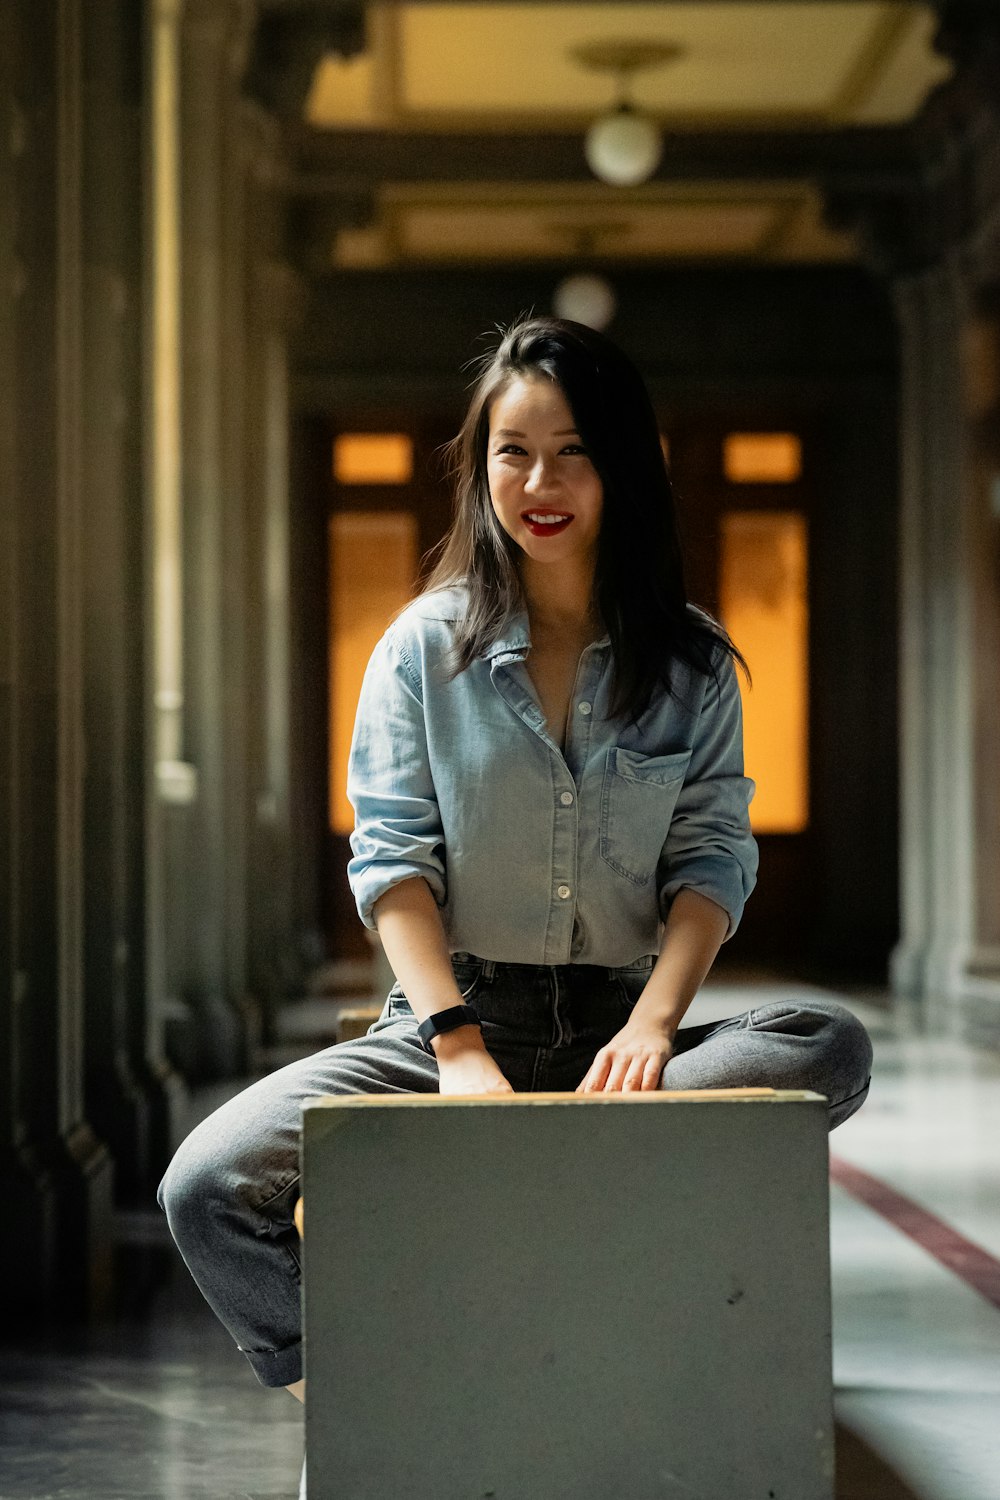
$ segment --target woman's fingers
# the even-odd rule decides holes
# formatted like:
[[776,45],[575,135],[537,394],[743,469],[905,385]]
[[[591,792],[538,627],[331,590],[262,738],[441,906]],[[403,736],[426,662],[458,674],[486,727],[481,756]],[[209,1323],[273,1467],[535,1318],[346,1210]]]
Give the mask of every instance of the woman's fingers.
[[604,1047],[598,1051],[588,1072],[575,1092],[593,1092],[602,1091],[611,1068],[612,1059],[608,1049]]
[[633,1058],[627,1054],[623,1056],[616,1056],[612,1064],[605,1087],[605,1092],[616,1092],[622,1090]]
[[664,1053],[652,1056],[647,1059],[643,1073],[642,1083],[641,1087],[647,1091],[654,1091],[660,1088],[663,1071],[669,1059],[669,1054]]
[[624,1075],[621,1086],[623,1091],[642,1091],[647,1059],[640,1057],[631,1059]]
[[631,1042],[618,1043],[616,1038],[597,1053],[590,1069],[576,1091],[581,1092],[653,1091],[659,1088],[663,1071],[672,1052],[668,1045]]

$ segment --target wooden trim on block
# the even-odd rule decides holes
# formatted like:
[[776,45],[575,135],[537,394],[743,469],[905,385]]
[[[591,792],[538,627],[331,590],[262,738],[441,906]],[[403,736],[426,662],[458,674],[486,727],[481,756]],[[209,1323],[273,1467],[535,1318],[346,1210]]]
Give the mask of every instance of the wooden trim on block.
[[826,1101],[824,1097],[811,1091],[776,1090],[768,1088],[722,1088],[700,1090],[613,1092],[581,1094],[553,1091],[442,1096],[438,1094],[395,1096],[364,1094],[322,1097],[308,1101],[304,1108],[413,1108],[476,1104],[487,1105],[577,1104],[612,1103],[742,1102],[753,1101],[776,1103]]

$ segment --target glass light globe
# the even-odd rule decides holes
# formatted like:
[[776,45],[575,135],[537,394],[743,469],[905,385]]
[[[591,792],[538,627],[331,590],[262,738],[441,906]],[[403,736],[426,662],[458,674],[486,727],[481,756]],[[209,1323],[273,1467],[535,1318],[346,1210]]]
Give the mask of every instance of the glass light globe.
[[659,132],[652,120],[625,105],[615,111],[596,120],[587,132],[584,143],[585,156],[592,171],[603,181],[617,185],[634,185],[649,179],[657,168],[662,152],[662,140]]
[[610,324],[616,309],[616,301],[613,289],[604,278],[592,273],[577,273],[562,280],[555,289],[553,307],[557,317],[580,323],[597,331],[602,331]]

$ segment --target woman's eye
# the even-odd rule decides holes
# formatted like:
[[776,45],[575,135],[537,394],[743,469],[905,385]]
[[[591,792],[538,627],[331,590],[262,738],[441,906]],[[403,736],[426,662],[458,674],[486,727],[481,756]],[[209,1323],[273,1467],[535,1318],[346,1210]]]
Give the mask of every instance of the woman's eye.
[[[519,445],[511,443],[498,446],[493,452],[493,456],[526,456],[526,451]],[[580,444],[570,444],[563,447],[560,451],[560,455],[577,456],[587,456],[587,450]]]

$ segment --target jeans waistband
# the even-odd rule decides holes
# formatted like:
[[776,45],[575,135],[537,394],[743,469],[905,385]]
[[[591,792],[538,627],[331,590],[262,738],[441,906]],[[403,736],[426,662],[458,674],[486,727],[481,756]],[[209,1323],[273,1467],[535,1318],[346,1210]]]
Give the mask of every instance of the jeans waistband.
[[561,965],[527,964],[489,959],[466,951],[459,951],[451,954],[451,959],[455,962],[482,963],[484,978],[492,980],[498,969],[512,973],[523,972],[537,973],[541,970],[554,970],[562,975],[570,972],[588,972],[611,979],[621,972],[649,972],[655,964],[656,955],[644,955],[628,964],[616,966],[569,964]]

